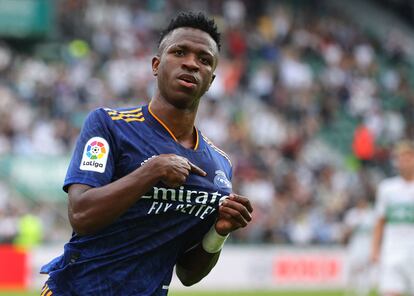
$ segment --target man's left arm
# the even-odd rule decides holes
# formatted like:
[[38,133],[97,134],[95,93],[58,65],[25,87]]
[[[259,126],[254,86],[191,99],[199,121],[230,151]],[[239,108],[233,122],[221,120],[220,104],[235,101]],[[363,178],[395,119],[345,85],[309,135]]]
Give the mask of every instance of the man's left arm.
[[210,272],[217,262],[220,255],[221,249],[228,235],[232,232],[240,228],[246,227],[251,220],[251,214],[253,209],[249,200],[242,196],[232,193],[229,197],[223,201],[219,208],[219,215],[217,220],[213,226],[200,243],[179,257],[176,267],[176,273],[181,282],[186,286],[190,286],[198,282]]

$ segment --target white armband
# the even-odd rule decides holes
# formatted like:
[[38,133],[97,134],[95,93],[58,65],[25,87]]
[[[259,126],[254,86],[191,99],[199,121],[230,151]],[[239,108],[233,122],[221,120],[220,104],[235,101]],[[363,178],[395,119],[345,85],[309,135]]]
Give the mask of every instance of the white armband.
[[223,236],[217,233],[217,232],[214,225],[213,225],[203,238],[202,242],[202,246],[205,251],[212,254],[215,253],[219,252],[222,248],[225,242],[229,235]]

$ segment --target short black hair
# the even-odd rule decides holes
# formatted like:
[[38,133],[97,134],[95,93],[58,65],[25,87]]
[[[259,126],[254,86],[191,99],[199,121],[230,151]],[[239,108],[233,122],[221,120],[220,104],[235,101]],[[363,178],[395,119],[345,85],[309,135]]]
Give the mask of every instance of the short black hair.
[[178,28],[184,27],[188,27],[198,29],[203,31],[209,34],[216,43],[219,51],[221,47],[220,38],[220,34],[218,31],[217,26],[213,19],[208,18],[206,15],[201,12],[196,13],[192,12],[181,12],[171,20],[167,28],[161,32],[160,37],[158,43],[158,48],[161,43],[168,34],[174,30]]

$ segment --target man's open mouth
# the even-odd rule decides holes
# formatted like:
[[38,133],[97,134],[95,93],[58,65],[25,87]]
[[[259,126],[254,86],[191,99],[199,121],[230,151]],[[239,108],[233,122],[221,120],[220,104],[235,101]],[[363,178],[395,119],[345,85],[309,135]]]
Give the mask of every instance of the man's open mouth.
[[196,78],[192,75],[188,74],[182,74],[178,76],[178,79],[184,83],[184,84],[189,85],[196,85],[198,82]]

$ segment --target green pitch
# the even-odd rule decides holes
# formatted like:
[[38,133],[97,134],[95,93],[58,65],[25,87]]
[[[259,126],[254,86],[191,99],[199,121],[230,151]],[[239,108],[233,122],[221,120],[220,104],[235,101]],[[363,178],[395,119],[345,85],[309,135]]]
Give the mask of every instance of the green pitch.
[[[245,292],[247,291],[239,292],[234,291],[232,292],[222,292],[219,291],[215,292],[173,292],[169,293],[169,296],[343,296],[346,294],[342,291],[255,291]],[[378,294],[373,293],[369,296],[375,296]]]
[[[288,291],[262,291],[240,292],[218,292],[192,292],[170,292],[168,296],[343,296],[345,292],[337,291],[314,291],[310,292]],[[38,296],[41,294],[38,292],[18,292],[4,291],[0,292],[0,296]],[[375,296],[374,292],[371,296]]]
[[323,292],[319,291],[311,292],[295,292],[289,291],[291,292],[279,291],[259,291],[243,292],[239,292],[233,291],[235,292],[189,292],[185,293],[181,292],[173,293],[174,292],[169,293],[169,296],[342,296],[345,294],[342,292]]

